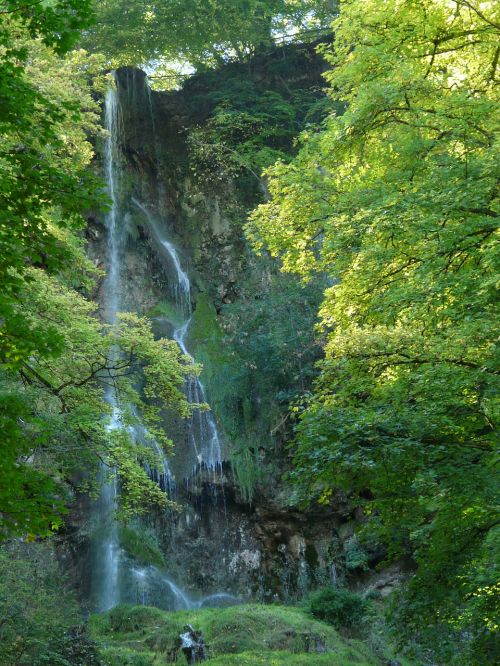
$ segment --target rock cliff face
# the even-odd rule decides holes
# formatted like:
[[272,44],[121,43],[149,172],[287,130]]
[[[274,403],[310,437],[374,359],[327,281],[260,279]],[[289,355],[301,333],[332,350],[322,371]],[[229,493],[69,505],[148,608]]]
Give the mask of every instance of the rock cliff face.
[[[199,185],[191,170],[187,136],[190,129],[204,122],[213,111],[215,78],[211,75],[195,77],[179,91],[164,93],[150,90],[145,74],[138,69],[122,68],[116,74],[120,106],[122,170],[121,193],[128,232],[125,261],[126,278],[122,296],[123,307],[152,317],[157,335],[171,337],[177,324],[175,311],[176,277],[172,262],[166,260],[148,222],[148,216],[176,248],[183,268],[191,278],[192,317],[188,341],[189,351],[206,366],[202,378],[224,442],[224,463],[217,474],[201,466],[193,470],[186,461],[186,425],[165,413],[165,427],[177,446],[172,466],[177,482],[177,499],[183,509],[178,515],[156,516],[129,528],[139,535],[154,533],[164,571],[193,597],[224,592],[242,599],[282,600],[299,598],[318,585],[333,583],[350,572],[359,574],[380,557],[380,552],[361,552],[353,534],[353,520],[346,498],[339,495],[330,506],[304,512],[288,505],[286,491],[278,479],[289,463],[276,444],[278,461],[273,476],[254,469],[257,480],[251,503],[234,471],[233,444],[217,400],[221,386],[230,385],[234,366],[226,362],[228,352],[218,316],[224,305],[238,300],[242,272],[252,270],[264,276],[267,268],[251,261],[242,233],[241,222],[246,208],[235,182],[211,191]],[[265,59],[252,64],[251,72],[238,65],[229,65],[221,77],[251,77],[253,84],[270,89],[321,88],[323,63],[310,48],[298,53],[290,50],[288,57],[301,61],[288,69],[287,80]],[[89,252],[96,262],[103,264],[106,229],[98,217],[89,221]],[[151,552],[141,552],[123,543],[128,556],[144,565],[153,564]],[[254,181],[246,200],[255,203],[261,194]],[[237,424],[245,418],[244,410],[233,416]],[[261,451],[260,442],[254,442],[254,451]],[[262,446],[261,458],[271,455]],[[252,464],[259,466],[259,453]],[[245,395],[237,398],[244,405]]]

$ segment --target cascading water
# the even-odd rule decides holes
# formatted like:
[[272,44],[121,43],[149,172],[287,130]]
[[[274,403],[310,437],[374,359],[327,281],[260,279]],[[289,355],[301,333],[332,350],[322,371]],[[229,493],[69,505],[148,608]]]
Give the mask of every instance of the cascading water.
[[175,299],[180,311],[183,316],[191,314],[191,286],[189,278],[187,274],[182,268],[179,256],[175,247],[171,242],[166,239],[160,228],[146,207],[136,199],[132,197],[132,201],[137,208],[144,214],[147,220],[149,228],[161,252],[166,259],[170,261],[175,271],[176,278],[175,291]]
[[[101,492],[95,508],[96,534],[95,542],[92,585],[94,602],[98,610],[105,611],[117,605],[122,600],[120,592],[122,580],[130,576],[129,566],[124,564],[124,558],[120,547],[118,525],[115,517],[118,493],[117,481],[113,472],[103,464],[100,471]],[[107,229],[106,257],[107,261],[107,275],[103,285],[103,311],[105,320],[111,324],[115,323],[120,306],[121,278],[121,265],[126,233],[124,222],[121,218],[118,191],[119,171],[118,167],[120,120],[120,110],[117,90],[110,88],[105,97],[105,126],[107,133],[104,156],[107,190],[111,203],[105,222]],[[172,494],[174,490],[174,482],[166,457],[158,443],[150,437],[134,409],[130,407],[136,418],[136,424],[127,427],[130,437],[138,443],[149,445],[156,453],[160,464],[159,469],[148,470],[150,474],[167,493]],[[108,427],[109,431],[123,429],[122,416],[115,391],[112,387],[107,387],[105,396],[112,409],[112,416]],[[114,351],[118,359],[119,350]],[[111,480],[107,477],[111,471]]]
[[[115,512],[117,496],[117,489],[116,478],[107,479],[107,469],[103,463],[100,473],[101,492],[97,504],[97,517],[99,538],[96,545],[94,575],[94,593],[97,609],[101,611],[108,610],[119,603],[118,583],[120,560],[120,552],[118,536],[118,528],[115,517]],[[115,407],[109,428],[114,429],[118,427],[117,414]],[[112,405],[112,396],[108,394],[107,399]]]
[[[119,487],[113,472],[103,464],[100,475],[101,489],[100,496],[94,507],[94,520],[95,524],[92,578],[92,596],[96,610],[105,611],[123,602],[155,605],[170,610],[196,608],[205,605],[226,605],[238,601],[230,595],[221,592],[195,601],[166,575],[155,566],[141,567],[120,547],[120,530],[115,516]],[[124,268],[123,264],[127,234],[120,174],[121,155],[120,151],[121,127],[119,91],[113,88],[108,91],[105,101],[105,126],[107,130],[104,158],[107,189],[111,205],[105,220],[107,231],[106,259],[107,276],[103,284],[103,312],[105,320],[111,324],[115,322],[120,308]],[[134,406],[126,405],[135,420],[134,425],[125,425],[118,398],[112,387],[106,389],[106,399],[112,410],[109,431],[126,429],[132,440],[141,445],[148,444],[158,456],[158,468],[147,468],[148,474],[171,497],[175,491],[175,482],[167,458],[159,445],[149,434]],[[175,331],[173,336],[186,356],[192,359],[187,350],[185,341],[191,317],[191,285],[188,275],[183,269],[176,248],[164,235],[147,209],[135,199],[134,204],[145,214],[151,231],[175,272],[175,298],[184,322]],[[199,410],[190,420],[188,428],[193,470],[203,466],[215,472],[222,468],[222,453],[220,439],[212,413]],[[188,400],[193,403],[205,403],[205,391],[198,379],[188,381]],[[151,123],[155,121],[151,110]]]
[[[147,208],[136,199],[132,198],[133,203],[145,216],[150,230],[158,246],[169,261],[174,270],[176,278],[175,293],[177,304],[185,320],[173,333],[173,338],[177,343],[185,356],[194,361],[186,346],[186,341],[192,316],[191,299],[191,285],[188,275],[182,268],[179,256],[174,246],[167,238]],[[213,414],[209,411],[201,410],[196,410],[195,414],[190,418],[188,426],[188,439],[193,457],[192,471],[200,467],[204,467],[214,474],[222,470],[223,457],[221,440]],[[187,393],[188,401],[192,404],[199,404],[206,403],[206,393],[203,385],[197,377],[187,379]]]
[[163,574],[155,567],[132,568],[135,594],[134,602],[143,605],[162,605],[161,601],[167,597],[169,610],[186,610],[207,607],[215,607],[235,605],[240,601],[235,596],[225,593],[216,593],[195,600],[187,594],[169,578]]
[[168,459],[158,443],[148,432],[148,430],[140,420],[134,407],[128,407],[134,415],[136,420],[135,424],[128,427],[129,434],[136,443],[152,448],[159,462],[159,467],[152,467],[146,463],[144,465],[149,477],[157,483],[170,497],[174,497],[176,489],[175,484],[175,478],[171,471]]

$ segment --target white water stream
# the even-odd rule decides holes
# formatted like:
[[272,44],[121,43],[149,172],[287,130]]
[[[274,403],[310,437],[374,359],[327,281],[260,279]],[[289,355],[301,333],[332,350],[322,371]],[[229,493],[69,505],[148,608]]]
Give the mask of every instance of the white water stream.
[[[98,610],[105,611],[115,606],[119,601],[119,587],[118,578],[119,574],[120,552],[118,537],[118,528],[115,516],[117,496],[117,481],[113,470],[109,470],[103,462],[100,471],[101,492],[97,504],[97,516],[99,535],[96,551],[97,579],[92,582],[98,586],[95,592]],[[106,217],[106,225],[108,229],[107,248],[108,270],[103,290],[104,296],[104,317],[108,323],[115,323],[119,305],[119,229],[117,223],[118,206],[117,201],[115,170],[113,166],[119,114],[118,102],[116,92],[110,89],[106,95],[105,106],[105,127],[108,133],[105,146],[105,169],[108,194],[111,200],[111,206]],[[108,427],[110,431],[120,428],[120,415],[114,391],[110,386],[106,391],[105,397],[112,409],[112,416]]]
[[169,606],[171,610],[187,610],[207,607],[236,605],[239,601],[235,596],[225,593],[215,593],[198,599],[194,599],[186,593],[168,577],[163,574],[154,566],[140,567],[132,569],[135,585],[135,602],[144,605],[157,605],[158,595],[169,597]]
[[[173,338],[177,343],[185,356],[194,361],[187,348],[186,341],[192,316],[191,303],[191,285],[188,275],[183,269],[177,252],[174,245],[166,238],[164,233],[147,208],[133,197],[133,202],[146,218],[148,226],[158,245],[170,262],[176,276],[175,294],[178,306],[183,316],[188,316],[179,327],[173,332]],[[200,465],[213,472],[221,471],[222,465],[222,447],[220,437],[213,414],[209,411],[203,410],[197,410],[188,423],[188,437],[193,456],[193,472]],[[199,404],[206,403],[206,393],[203,385],[198,378],[190,378],[187,382],[187,393],[188,401],[193,404]]]
[[[105,220],[107,231],[106,257],[107,263],[107,275],[103,285],[103,308],[105,321],[115,324],[120,306],[122,256],[124,247],[125,231],[118,198],[119,182],[119,160],[120,112],[118,94],[115,89],[108,89],[105,101],[105,127],[107,131],[104,160],[107,189],[111,204]],[[100,471],[101,491],[96,505],[95,518],[97,523],[92,586],[95,603],[98,611],[106,611],[121,602],[121,579],[124,575],[124,559],[119,540],[119,532],[116,517],[118,487],[115,472],[103,463]],[[158,443],[148,435],[136,412],[137,421],[135,425],[127,427],[130,436],[136,442],[149,445],[156,453],[160,462],[160,469],[148,470],[150,474],[166,492],[173,493],[174,484],[167,458]],[[109,431],[120,430],[124,428],[121,409],[114,389],[110,386],[106,390],[105,397],[112,410],[112,415],[108,427]],[[119,358],[119,349],[115,353]]]

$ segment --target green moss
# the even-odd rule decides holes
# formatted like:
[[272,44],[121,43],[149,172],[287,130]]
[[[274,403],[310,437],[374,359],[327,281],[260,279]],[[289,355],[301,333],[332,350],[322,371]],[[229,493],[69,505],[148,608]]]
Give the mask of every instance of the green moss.
[[203,368],[200,378],[207,390],[208,400],[217,414],[222,414],[226,411],[223,407],[234,400],[234,393],[232,379],[238,374],[236,369],[232,367],[233,359],[224,343],[224,338],[214,306],[209,297],[206,293],[199,293],[189,332],[188,346],[196,361],[202,364]]
[[103,662],[105,666],[155,666],[167,663],[163,659],[158,660],[154,654],[150,652],[137,651],[132,649],[120,647],[113,647],[109,648],[104,648],[101,653]]
[[175,328],[181,325],[182,321],[182,318],[175,305],[166,301],[161,301],[149,311],[148,310],[147,316],[151,318],[158,317],[163,317],[169,321]]
[[[202,631],[211,654],[213,664],[281,665],[302,666],[316,665],[343,666],[349,664],[358,664],[362,666],[376,666],[381,663],[364,642],[345,639],[332,627],[312,618],[300,608],[249,604],[225,609],[205,609],[177,612],[166,612],[155,608],[123,606],[102,615],[92,617],[90,622],[92,635],[103,647],[103,651],[111,666],[136,665],[135,661],[130,661],[134,655],[151,661],[138,661],[137,665],[148,664],[172,664],[178,649],[178,637],[186,624],[191,624],[198,630]],[[129,660],[119,661],[120,655]],[[316,649],[327,649],[325,654]]]
[[233,475],[237,482],[243,498],[247,503],[251,503],[253,498],[256,486],[262,479],[262,470],[259,466],[255,453],[253,453],[250,447],[253,443],[248,439],[248,446],[244,446],[241,438],[233,440],[233,448],[231,458]]
[[119,531],[119,538],[121,546],[129,556],[138,562],[159,567],[165,566],[165,560],[153,534],[141,527],[128,527],[121,527]]
[[206,293],[199,293],[189,332],[190,344],[196,349],[200,347],[206,347],[218,353],[218,355],[223,354],[222,343],[222,334],[217,317],[216,311],[209,297]]
[[190,329],[189,345],[197,361],[202,364],[203,370],[200,378],[207,390],[207,398],[211,407],[220,420],[222,428],[231,444],[230,456],[235,479],[245,500],[251,502],[256,485],[261,478],[262,471],[252,451],[260,438],[254,431],[253,425],[255,416],[252,412],[251,402],[246,395],[248,387],[241,382],[242,370],[232,348],[220,326],[216,311],[207,294],[204,292],[199,294]]

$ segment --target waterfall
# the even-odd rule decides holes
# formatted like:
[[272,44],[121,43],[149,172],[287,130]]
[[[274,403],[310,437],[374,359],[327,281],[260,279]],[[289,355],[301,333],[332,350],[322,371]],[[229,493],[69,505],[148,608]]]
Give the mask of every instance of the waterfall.
[[[109,480],[107,466],[102,462],[100,473],[101,492],[97,505],[98,530],[101,538],[97,545],[97,555],[96,559],[97,571],[93,582],[96,588],[95,593],[98,610],[104,611],[114,607],[119,601],[119,587],[118,583],[120,562],[120,551],[115,513],[117,497],[117,486],[116,477],[112,469],[112,476]],[[105,170],[108,194],[112,203],[105,221],[108,230],[107,245],[108,270],[103,290],[104,298],[104,317],[108,323],[115,323],[119,305],[119,259],[120,231],[117,221],[118,209],[114,156],[116,151],[116,139],[118,134],[119,112],[117,95],[115,89],[109,89],[106,95],[105,104],[105,127],[108,132],[105,145]],[[120,425],[120,416],[114,391],[110,386],[105,393],[105,398],[112,409],[112,417],[108,427],[110,431],[118,429]]]
[[171,265],[174,269],[176,278],[174,293],[177,306],[183,316],[190,316],[191,312],[191,286],[189,278],[187,274],[182,268],[179,256],[175,247],[166,237],[153,217],[147,208],[132,196],[132,201],[137,208],[143,213],[147,220],[149,229],[152,234],[154,239],[161,254]]
[[[197,608],[206,605],[222,605],[238,602],[233,596],[220,592],[200,599],[194,600],[163,572],[153,566],[140,566],[120,543],[120,531],[116,516],[119,487],[115,472],[103,463],[99,474],[100,494],[93,508],[94,530],[92,556],[91,587],[94,607],[100,612],[108,610],[120,603],[136,603],[153,605],[170,610]],[[130,201],[126,192],[120,168],[123,158],[121,151],[122,137],[122,119],[120,109],[120,90],[113,88],[107,92],[105,100],[105,126],[107,133],[103,158],[107,190],[111,204],[105,218],[107,233],[106,254],[107,274],[103,283],[102,306],[104,320],[110,324],[115,323],[122,305],[121,298],[125,287],[126,267],[124,262],[127,235],[125,211]],[[167,458],[160,445],[151,436],[134,405],[126,405],[127,415],[132,415],[134,422],[131,426],[124,421],[123,408],[114,387],[106,387],[105,397],[112,414],[107,428],[111,434],[116,430],[126,431],[133,442],[151,447],[157,455],[158,466],[144,466],[148,474],[171,498],[175,492],[175,481]],[[166,263],[170,266],[175,276],[174,298],[183,323],[172,334],[184,355],[193,361],[185,344],[192,315],[190,280],[176,248],[146,207],[133,198],[132,203],[145,215],[150,230]],[[209,411],[197,410],[188,422],[189,457],[193,473],[203,466],[215,474],[222,469],[222,447],[214,417]],[[189,402],[197,404],[206,402],[205,388],[197,378],[188,379],[186,389]],[[149,94],[152,127],[155,132],[154,117]],[[121,354],[117,348],[113,353],[117,360]]]
[[176,489],[175,482],[175,478],[171,470],[167,457],[158,443],[150,434],[147,429],[141,421],[134,406],[129,406],[129,408],[134,415],[137,421],[134,425],[128,426],[128,430],[129,434],[136,443],[152,448],[160,463],[160,468],[153,468],[146,463],[144,465],[149,477],[157,483],[170,497],[174,497]]
[[[187,272],[183,270],[179,256],[175,246],[167,236],[161,226],[153,216],[146,206],[132,196],[132,202],[143,214],[147,221],[149,230],[153,237],[160,253],[174,270],[176,280],[174,290],[176,304],[184,320],[182,324],[174,331],[173,338],[178,344],[184,355],[194,361],[186,346],[186,341],[192,316],[191,293],[191,285]],[[213,414],[209,411],[198,410],[188,422],[188,439],[193,458],[192,473],[202,466],[209,470],[214,476],[222,471],[223,452],[221,440]],[[156,168],[159,169],[159,149],[151,89],[146,76],[144,82],[154,146]],[[193,404],[201,404],[207,402],[205,389],[201,381],[197,378],[188,378],[186,390],[188,401]],[[158,209],[160,209],[160,183],[157,177],[158,201]]]
[[[186,342],[192,315],[191,298],[191,284],[187,274],[182,267],[178,252],[147,208],[136,199],[132,197],[132,202],[144,215],[148,223],[148,227],[164,257],[169,261],[176,277],[175,296],[178,307],[185,319],[179,327],[173,332],[173,338],[178,344],[184,355],[194,362],[193,358],[187,349]],[[198,410],[190,417],[188,425],[188,439],[191,449],[193,458],[192,465],[193,472],[201,466],[207,469],[214,474],[221,471],[223,458],[221,440],[212,411]],[[205,388],[197,376],[187,379],[187,399],[192,404],[201,404],[207,402]]]
[[[105,219],[107,234],[106,256],[107,264],[107,274],[103,284],[103,312],[105,320],[111,324],[115,323],[120,306],[121,280],[121,267],[125,236],[125,224],[120,214],[119,193],[119,171],[118,166],[120,127],[120,112],[118,94],[114,88],[109,88],[105,100],[105,127],[107,131],[104,155],[104,168],[108,193],[111,204]],[[118,526],[115,515],[117,506],[118,488],[115,472],[102,463],[99,477],[100,485],[100,495],[95,507],[96,537],[92,582],[93,594],[97,609],[104,612],[121,602],[120,587],[120,580],[129,573],[123,570],[123,555],[120,548]],[[156,453],[160,462],[160,469],[148,469],[150,475],[168,494],[173,494],[175,486],[167,458],[158,443],[150,437],[133,406],[128,406],[136,418],[136,424],[126,428],[133,441],[150,446]],[[124,430],[122,414],[114,388],[109,386],[105,392],[105,398],[113,411],[107,431]],[[118,359],[120,353],[117,348],[113,354]]]

